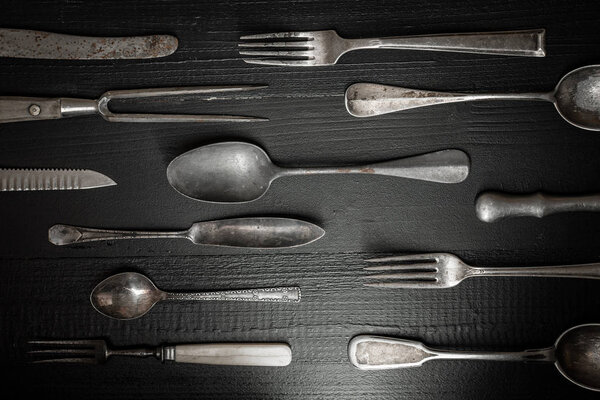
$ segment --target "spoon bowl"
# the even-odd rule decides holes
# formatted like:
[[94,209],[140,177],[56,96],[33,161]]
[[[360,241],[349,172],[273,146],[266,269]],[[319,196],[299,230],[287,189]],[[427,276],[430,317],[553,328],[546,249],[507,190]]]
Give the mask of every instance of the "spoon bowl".
[[563,333],[558,339],[555,344],[555,365],[562,375],[572,382],[584,388],[596,391],[600,391],[600,324],[586,324],[573,327]]
[[106,316],[119,319],[131,319],[139,317],[147,313],[157,302],[166,298],[166,294],[157,288],[150,279],[141,274],[133,272],[126,272],[114,275],[100,282],[93,290],[90,297],[90,300],[93,306],[97,311]]
[[600,130],[600,65],[591,65],[579,68],[570,72],[563,77],[556,87],[554,94],[554,103],[557,110],[564,119],[575,126],[584,129],[597,131]]

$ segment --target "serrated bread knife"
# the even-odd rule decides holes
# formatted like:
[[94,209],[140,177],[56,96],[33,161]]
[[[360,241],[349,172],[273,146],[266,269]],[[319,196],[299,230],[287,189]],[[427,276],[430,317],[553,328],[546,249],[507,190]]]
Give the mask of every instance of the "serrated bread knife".
[[104,175],[95,171],[84,169],[0,169],[0,192],[17,191],[39,191],[62,190],[69,190],[90,189],[116,185],[116,182]]
[[163,57],[172,54],[178,48],[178,39],[170,35],[159,35],[116,37],[101,37],[81,36],[22,29],[0,29],[0,57],[43,59],[86,60],[133,59],[143,59]]

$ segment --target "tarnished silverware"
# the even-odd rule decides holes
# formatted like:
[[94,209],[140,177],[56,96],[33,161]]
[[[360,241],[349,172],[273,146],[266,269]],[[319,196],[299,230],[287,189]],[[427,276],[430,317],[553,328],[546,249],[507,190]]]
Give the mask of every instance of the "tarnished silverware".
[[180,155],[171,162],[167,169],[167,178],[172,187],[180,193],[193,199],[212,202],[228,202],[239,203],[253,201],[263,196],[270,186],[272,181],[283,176],[323,174],[363,174],[392,176],[441,183],[460,183],[468,176],[470,164],[469,156],[462,151],[453,149],[434,152],[367,165],[344,167],[284,168],[274,165],[266,153],[260,148],[252,144],[241,142],[222,142],[197,148]]
[[176,37],[169,35],[159,35],[120,37],[100,37],[80,36],[22,29],[0,29],[0,57],[43,59],[88,60],[133,59],[142,59],[162,57],[172,54],[178,48],[178,41]]
[[258,248],[277,248],[301,246],[312,242],[322,237],[326,231],[311,223],[295,219],[282,218],[258,217],[256,218],[241,218],[207,221],[194,223],[188,230],[163,232],[155,231],[132,231],[97,229],[58,224],[51,227],[48,233],[49,241],[56,245],[65,245],[105,240],[156,238],[176,238],[187,239],[196,244],[219,246]]
[[281,287],[218,291],[195,293],[181,292],[177,293],[165,292],[157,288],[150,279],[141,274],[133,272],[125,272],[116,274],[100,282],[91,293],[90,300],[94,308],[100,313],[108,317],[123,320],[135,319],[145,315],[157,302],[169,300],[182,301],[233,301],[256,302],[275,302],[282,303],[299,302],[301,296],[300,287]]
[[539,192],[531,194],[523,195],[489,191],[481,193],[476,200],[476,214],[479,219],[484,222],[494,222],[505,218],[524,217],[534,217],[541,218],[548,215],[566,212],[596,212],[600,211],[600,194],[587,195],[583,196],[564,196],[552,195]]
[[467,278],[487,276],[518,277],[540,277],[600,279],[600,263],[554,266],[514,267],[484,268],[470,266],[453,254],[445,253],[428,253],[376,258],[365,261],[378,264],[363,268],[368,271],[386,272],[364,276],[368,281],[365,286],[385,288],[418,289],[441,289],[455,286]]
[[71,190],[90,189],[116,185],[114,181],[108,177],[95,171],[84,169],[0,169],[0,192],[15,191],[39,191],[62,190]]
[[463,351],[444,349],[436,349],[426,346],[421,342],[399,338],[365,335],[356,336],[349,342],[348,355],[351,363],[358,368],[364,370],[378,370],[413,367],[417,367],[430,360],[476,360],[497,361],[553,363],[561,374],[570,381],[586,389],[600,392],[600,324],[585,324],[573,327],[562,333],[552,347],[516,352]]
[[4,96],[0,97],[0,123],[19,122],[54,119],[97,114],[109,122],[247,122],[269,121],[268,119],[255,117],[228,115],[208,115],[196,114],[188,115],[166,114],[144,114],[114,113],[109,109],[108,105],[111,100],[124,99],[134,99],[169,96],[180,96],[254,90],[263,88],[267,86],[247,85],[241,86],[208,86],[119,90],[106,92],[97,100],[73,98],[45,98]]
[[363,49],[391,49],[436,51],[538,57],[545,57],[545,29],[528,30],[425,35],[360,39],[342,39],[334,30],[272,33],[243,36],[239,39],[245,41],[239,44],[241,55],[254,58],[243,58],[246,63],[258,64],[290,66],[315,66],[336,64],[340,57],[349,51]]
[[346,90],[345,99],[347,111],[352,115],[358,117],[368,117],[426,106],[459,102],[489,100],[534,100],[552,102],[564,120],[577,127],[588,130],[596,131],[600,130],[600,97],[598,93],[600,86],[600,65],[591,65],[576,69],[566,74],[559,82],[553,91],[547,92],[523,93],[492,93],[476,94],[441,92],[428,91],[369,83],[357,83],[352,85]]
[[27,342],[35,349],[28,351],[32,363],[68,363],[101,364],[105,363],[109,357],[116,356],[141,357],[141,358],[154,357],[162,362],[169,361],[173,362],[215,365],[256,366],[265,366],[280,367],[288,365],[291,361],[292,355],[290,346],[284,343],[212,343],[161,345],[157,347],[125,348],[110,348],[103,339],[93,339],[85,340],[77,339],[75,340],[34,340]]

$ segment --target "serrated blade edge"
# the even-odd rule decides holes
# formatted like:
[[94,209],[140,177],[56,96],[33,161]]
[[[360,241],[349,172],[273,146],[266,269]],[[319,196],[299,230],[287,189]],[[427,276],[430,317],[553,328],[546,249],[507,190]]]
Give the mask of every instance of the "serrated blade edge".
[[117,185],[112,179],[102,174],[95,171],[84,169],[0,169],[0,192],[15,191],[41,191],[64,190],[76,190],[97,188],[101,187]]

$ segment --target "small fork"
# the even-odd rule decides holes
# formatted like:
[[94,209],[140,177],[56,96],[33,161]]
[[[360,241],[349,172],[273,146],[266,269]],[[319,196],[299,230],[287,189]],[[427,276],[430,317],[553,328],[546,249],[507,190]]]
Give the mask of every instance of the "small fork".
[[447,253],[427,253],[420,254],[386,257],[365,260],[366,262],[380,264],[363,268],[367,271],[395,271],[394,273],[372,274],[365,276],[369,281],[365,286],[385,288],[418,289],[436,289],[447,288],[455,286],[465,279],[480,276],[493,276],[548,277],[594,279],[600,279],[600,263],[557,266],[520,267],[480,268],[468,265],[455,255]]
[[244,59],[246,63],[285,66],[315,66],[336,64],[341,56],[350,51],[360,49],[403,49],[488,54],[514,56],[545,57],[545,29],[540,29],[529,30],[425,35],[379,38],[357,39],[346,39],[341,37],[333,30],[297,32],[283,32],[251,35],[239,37],[244,43],[239,43],[240,55],[253,57]]
[[153,357],[163,362],[168,361],[184,363],[223,365],[267,366],[284,366],[290,364],[292,355],[290,346],[284,343],[213,343],[162,345],[152,348],[126,348],[112,349],[108,347],[106,341],[100,339],[78,340],[35,340],[27,342],[38,350],[27,351],[32,358],[31,363],[65,363],[104,364],[110,356]]

